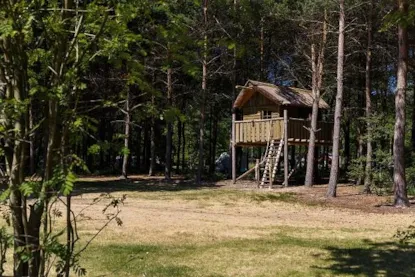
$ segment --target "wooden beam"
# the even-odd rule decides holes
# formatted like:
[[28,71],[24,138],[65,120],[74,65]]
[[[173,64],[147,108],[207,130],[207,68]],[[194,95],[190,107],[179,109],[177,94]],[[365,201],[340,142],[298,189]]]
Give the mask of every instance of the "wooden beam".
[[288,174],[289,176],[288,167],[288,113],[287,109],[284,109],[284,180],[285,186],[288,186]]
[[256,164],[255,166],[248,170],[240,176],[237,178],[236,177],[236,181],[238,181],[246,176],[255,170],[256,170],[257,166]]

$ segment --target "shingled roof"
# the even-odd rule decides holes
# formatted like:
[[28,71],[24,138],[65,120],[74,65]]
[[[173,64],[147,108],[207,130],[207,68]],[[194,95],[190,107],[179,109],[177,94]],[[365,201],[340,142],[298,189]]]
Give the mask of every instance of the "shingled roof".
[[[278,86],[268,83],[261,82],[250,80],[249,79],[245,86],[239,94],[234,104],[234,108],[239,108],[245,105],[250,98],[257,92],[262,94],[265,97],[277,104],[282,105],[300,107],[312,107],[314,99],[313,95],[311,90],[308,90],[299,88],[283,86]],[[319,109],[330,109],[329,105],[322,99],[320,99],[319,104]]]

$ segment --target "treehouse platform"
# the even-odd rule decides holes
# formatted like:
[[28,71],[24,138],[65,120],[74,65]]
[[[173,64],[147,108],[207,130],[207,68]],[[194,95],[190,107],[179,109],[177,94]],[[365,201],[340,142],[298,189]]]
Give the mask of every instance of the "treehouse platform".
[[[266,146],[267,149],[263,156],[263,160],[261,164],[267,160],[267,165],[271,161],[275,164],[279,162],[279,157],[284,157],[285,184],[288,184],[288,146],[303,145],[307,146],[309,142],[312,111],[314,100],[312,91],[299,88],[284,86],[277,86],[272,84],[249,80],[242,88],[235,101],[233,106],[232,125],[232,162],[233,180],[236,181],[236,152],[235,148],[248,147],[259,147]],[[321,98],[318,104],[319,111],[318,116],[315,146],[327,146],[332,144],[332,139],[333,123],[331,122],[322,120],[322,111],[330,108],[328,104]],[[269,151],[269,146],[277,143],[280,142],[279,151],[275,150]]]

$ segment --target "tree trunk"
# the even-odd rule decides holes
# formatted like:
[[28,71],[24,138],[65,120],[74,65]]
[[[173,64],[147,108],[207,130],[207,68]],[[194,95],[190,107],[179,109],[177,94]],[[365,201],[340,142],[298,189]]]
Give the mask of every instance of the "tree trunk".
[[[404,160],[405,152],[404,146],[405,134],[405,102],[407,82],[407,78],[408,42],[407,26],[403,23],[398,24],[398,42],[399,52],[397,78],[397,89],[395,97],[395,105],[396,117],[394,133],[393,153],[394,161],[394,195],[395,197],[394,202],[395,206],[409,206],[409,202],[407,197],[407,193],[405,173],[405,158]],[[398,0],[399,9],[401,16],[408,17],[408,7],[409,5],[407,0]]]
[[[412,125],[411,136],[411,140],[412,152],[415,152],[415,119],[415,88],[414,90],[413,102],[412,105],[413,109],[412,114],[412,120],[413,124]],[[413,76],[413,80],[415,83],[415,73]]]
[[[20,190],[19,189],[20,184],[23,182],[21,174],[21,167],[24,168],[24,158],[22,161],[23,142],[16,138],[14,141],[7,142],[6,150],[10,146],[10,152],[6,156],[7,173],[9,177],[9,186],[10,192],[9,205],[11,213],[12,224],[14,236],[14,276],[20,276],[29,275],[28,263],[22,262],[19,253],[23,248],[28,247],[28,233],[25,227],[25,220],[24,215],[26,211],[25,199]],[[6,99],[13,99],[20,103],[23,100],[21,88],[16,87],[19,82],[17,79],[16,83],[8,89]],[[14,136],[17,138],[24,137],[24,116],[20,116],[14,120],[14,124],[10,122],[13,126]]]
[[214,111],[213,118],[213,130],[212,144],[211,169],[211,173],[212,175],[215,171],[216,152],[217,146],[218,128],[218,119],[215,112]]
[[177,123],[177,136],[178,140],[177,144],[176,163],[176,174],[179,174],[180,172],[180,164],[181,146],[182,128],[182,124],[180,120]]
[[209,126],[209,147],[208,160],[208,170],[209,174],[211,174],[213,173],[212,162],[212,151],[213,143],[212,145],[213,137],[213,108],[211,105],[210,109]]
[[365,172],[364,189],[364,193],[370,194],[371,192],[370,188],[372,179],[372,157],[373,153],[372,146],[372,129],[370,121],[372,105],[371,100],[372,81],[371,80],[372,58],[372,27],[373,5],[373,0],[369,0],[369,8],[367,38],[366,62],[365,75],[365,92],[366,102],[367,136],[366,159]]
[[35,166],[35,133],[33,130],[34,125],[33,110],[33,106],[32,102],[29,106],[29,130],[28,130],[30,134],[29,137],[29,155],[30,171],[30,175],[32,175],[34,174],[36,169]]
[[264,22],[265,20],[263,16],[262,16],[260,20],[260,81],[264,81]]
[[[357,129],[358,135],[357,133],[358,145],[358,150],[357,157],[359,160],[359,170],[363,170],[364,168],[363,160],[362,160],[364,153],[364,141],[362,137],[363,136],[362,127],[360,123]],[[361,185],[363,184],[365,175],[364,176],[364,172],[362,172],[356,181],[356,185],[360,186]]]
[[181,161],[182,165],[182,171],[184,171],[186,167],[185,160],[186,141],[185,132],[185,126],[186,126],[184,122],[182,124],[182,138],[183,142],[182,147],[182,163]]
[[204,31],[203,51],[202,70],[202,84],[200,112],[199,131],[199,154],[198,169],[196,179],[196,183],[200,184],[202,180],[202,174],[204,170],[204,133],[205,113],[207,82],[207,63],[208,65],[207,56],[208,47],[207,45],[208,41],[207,32],[207,20],[208,4],[208,0],[203,0],[203,9]]
[[[168,118],[167,121],[166,147],[166,152],[165,157],[166,161],[165,166],[165,179],[169,181],[171,179],[172,157],[172,146],[173,130],[173,126],[172,119]],[[171,108],[172,106],[172,91],[173,87],[172,82],[172,68],[169,67],[167,70],[167,97],[168,107]]]
[[122,171],[122,178],[126,179],[128,178],[127,174],[128,166],[129,152],[130,128],[131,124],[130,103],[130,93],[129,88],[127,88],[127,92],[125,106],[125,112],[124,133],[124,147],[123,152],[124,152],[123,156]]
[[311,120],[309,131],[310,133],[308,148],[306,169],[305,186],[310,187],[312,186],[314,179],[314,168],[315,144],[317,128],[318,114],[321,87],[322,87],[324,59],[325,48],[326,44],[327,36],[327,12],[325,11],[322,34],[322,39],[318,53],[317,54],[316,48],[316,44],[313,42],[311,46],[312,79],[312,90],[314,101],[313,100]]
[[149,172],[149,176],[154,176],[156,163],[156,155],[155,150],[156,152],[155,139],[155,119],[153,115],[151,121],[150,138],[150,161]]
[[350,132],[351,120],[349,115],[346,115],[346,121],[344,125],[344,166],[342,169],[345,171],[343,172],[347,172],[349,167],[351,158],[350,143]]
[[137,132],[137,139],[136,156],[137,158],[136,163],[136,167],[139,173],[141,173],[141,165],[142,161],[141,156],[141,148],[142,132],[142,128],[139,128]]
[[[411,151],[414,152],[415,152],[415,124],[412,124],[411,133]],[[413,89],[413,97],[412,108],[413,106],[412,113],[412,122],[415,122],[415,89]],[[414,83],[415,81],[415,74],[412,74],[412,79]]]
[[[314,173],[315,169],[314,165],[315,151],[315,144],[317,127],[318,113],[318,108],[320,97],[320,92],[319,88],[313,86],[313,90],[314,100],[312,107],[312,115],[311,119],[310,130],[309,128],[310,134],[308,147],[307,162],[305,182],[305,186],[310,187],[314,184]],[[313,74],[315,74],[314,71],[313,69]],[[311,51],[314,52],[316,51]]]
[[327,193],[327,197],[336,197],[337,184],[338,180],[339,160],[340,138],[341,117],[342,113],[343,87],[344,56],[344,37],[345,21],[344,0],[339,0],[339,6],[340,10],[339,19],[339,26],[338,49],[337,74],[337,90],[335,112],[334,118],[332,158],[332,163],[331,167],[329,184]]

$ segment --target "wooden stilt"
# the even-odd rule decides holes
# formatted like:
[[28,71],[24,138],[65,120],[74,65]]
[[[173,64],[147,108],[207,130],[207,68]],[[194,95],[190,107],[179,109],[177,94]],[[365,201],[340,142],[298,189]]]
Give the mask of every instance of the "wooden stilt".
[[287,109],[284,109],[284,180],[285,186],[288,186],[288,174],[289,176],[288,167],[288,113]]
[[258,159],[256,159],[255,174],[255,179],[257,183],[258,188],[260,184],[260,160]]
[[232,116],[232,139],[231,143],[232,147],[232,178],[234,184],[236,181],[236,156],[235,137],[235,127],[236,115],[235,111],[233,111]]

